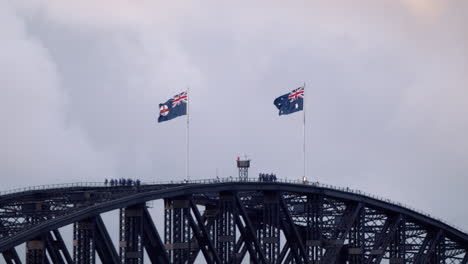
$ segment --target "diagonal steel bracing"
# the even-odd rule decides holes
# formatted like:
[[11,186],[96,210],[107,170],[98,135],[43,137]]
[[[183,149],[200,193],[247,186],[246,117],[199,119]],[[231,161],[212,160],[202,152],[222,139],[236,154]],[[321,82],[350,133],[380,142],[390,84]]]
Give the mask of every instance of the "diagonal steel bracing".
[[[0,195],[0,251],[7,264],[19,264],[20,260],[14,249],[19,245],[26,244],[26,255],[27,263],[71,264],[94,263],[95,252],[107,264],[120,262],[111,246],[103,224],[94,218],[105,212],[142,205],[147,201],[162,199],[171,202],[165,209],[165,245],[161,240],[152,220],[146,213],[126,214],[124,220],[129,226],[122,229],[125,237],[119,247],[124,248],[123,263],[141,263],[145,248],[152,263],[177,263],[192,264],[196,260],[204,259],[208,263],[218,263],[215,252],[222,263],[235,264],[246,261],[248,251],[253,263],[302,263],[309,262],[322,264],[347,262],[351,264],[398,263],[428,263],[467,264],[468,235],[442,222],[405,208],[401,205],[350,192],[345,189],[339,190],[316,185],[281,183],[220,182],[212,184],[191,184],[140,186],[97,186],[34,190],[11,195]],[[66,250],[65,243],[55,230],[74,223],[73,260]],[[195,207],[204,206],[207,216],[198,217]],[[281,206],[275,196],[282,193],[285,205]],[[361,211],[355,209],[359,203],[363,203]],[[191,198],[197,206],[190,205]],[[282,244],[277,241],[287,238]],[[444,232],[438,237],[439,230]],[[305,250],[301,250],[301,241]]]
[[73,262],[59,231],[57,230],[53,230],[52,232],[48,233],[45,237],[45,245],[50,258],[53,264],[72,264]]
[[378,237],[373,247],[368,260],[367,264],[376,263],[380,263],[385,255],[386,250],[389,246],[393,238],[395,238],[395,234],[399,226],[402,221],[402,215],[397,215],[399,216],[391,217],[387,218],[387,221],[381,233],[376,237]]
[[287,240],[283,247],[278,258],[278,263],[285,263],[282,261],[284,261],[287,255],[289,250],[290,250],[290,245],[288,241]]
[[238,195],[239,194],[234,194],[235,203],[243,220],[244,220],[245,226],[242,224],[240,216],[237,214],[234,215],[237,225],[242,235],[250,255],[251,259],[254,263],[260,263],[267,264],[268,262],[265,256],[264,252],[259,243],[256,237],[255,232],[253,226],[243,205]]
[[412,261],[416,264],[421,263],[422,258],[424,257],[424,253],[426,249],[430,243],[432,239],[433,234],[428,232],[425,236],[421,243],[420,243],[418,251],[413,257]]
[[198,209],[193,200],[190,200],[190,207],[198,223],[197,225],[192,216],[193,215],[189,215],[189,221],[193,231],[198,241],[198,244],[205,256],[205,260],[209,263],[216,263],[221,264],[221,261],[216,250],[208,232],[205,227],[204,222],[200,213]]
[[169,264],[169,260],[167,255],[166,250],[156,227],[146,206],[143,210],[143,239],[145,248],[151,263],[156,264],[156,263],[165,264]]
[[461,264],[467,264],[468,262],[468,249],[466,249],[465,252],[465,254],[461,262]]
[[[213,241],[211,229],[214,224],[214,220],[212,218],[208,218],[203,215],[202,216],[203,222],[205,225],[207,231],[211,236],[211,238]],[[190,255],[189,258],[189,264],[190,264],[194,263],[198,255],[201,250],[200,247],[198,247],[193,250],[192,250]],[[191,239],[192,243],[196,243],[197,239],[194,234]],[[219,251],[218,254],[219,256]]]
[[438,245],[443,238],[444,237],[443,232],[444,231],[440,230],[436,233],[428,234],[426,239],[424,240],[428,242],[424,244],[428,246],[426,251],[425,249],[426,247],[421,247],[419,254],[415,261],[416,264],[423,264],[428,263],[429,260],[434,253],[437,245]]
[[330,264],[336,263],[342,248],[343,248],[344,242],[352,227],[355,221],[359,215],[363,206],[361,202],[357,204],[352,204],[348,205],[346,210],[335,230],[330,242],[331,242],[330,248],[327,249],[324,256],[323,263]]
[[3,256],[6,262],[6,264],[20,264],[22,263],[15,249],[13,248],[9,250],[3,252]]
[[238,264],[242,263],[242,262],[246,255],[248,250],[247,251],[247,246],[243,242],[243,240],[239,249],[235,251],[235,256],[230,263],[234,264]]
[[283,227],[283,230],[288,241],[290,246],[290,250],[297,262],[301,262],[308,263],[308,258],[303,241],[298,232],[295,226],[294,221],[289,212],[289,210],[283,198],[284,197],[279,197],[280,201],[281,212],[283,213],[283,217],[281,219],[281,223]]
[[103,264],[113,264],[120,263],[120,259],[109,234],[105,225],[101,217],[97,216],[95,219],[96,225],[95,240],[96,238],[96,250],[100,259]]
[[55,237],[55,243],[56,245],[60,250],[66,262],[67,263],[72,264],[73,262],[73,260],[70,253],[60,232],[57,229],[52,231]]

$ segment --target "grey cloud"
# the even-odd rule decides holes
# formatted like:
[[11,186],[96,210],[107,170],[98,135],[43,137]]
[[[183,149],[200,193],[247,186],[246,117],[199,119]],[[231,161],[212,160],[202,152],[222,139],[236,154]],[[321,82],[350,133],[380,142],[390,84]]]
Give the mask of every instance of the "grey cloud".
[[[466,5],[457,1],[401,1],[312,1],[305,1],[287,6],[279,2],[225,4],[212,2],[194,3],[188,7],[166,6],[162,3],[119,1],[114,5],[84,1],[75,9],[55,1],[40,1],[40,8],[27,1],[5,10],[2,20],[13,26],[1,29],[14,43],[0,53],[16,58],[3,61],[0,69],[12,88],[3,91],[2,116],[10,125],[3,139],[10,147],[1,151],[1,162],[8,163],[1,173],[17,176],[7,186],[20,185],[16,179],[26,179],[39,164],[60,164],[42,169],[41,184],[55,181],[68,171],[75,171],[62,181],[102,178],[106,175],[133,176],[146,180],[182,179],[185,172],[185,127],[183,119],[156,125],[157,104],[191,85],[191,171],[194,178],[213,178],[217,167],[222,176],[235,175],[234,158],[244,152],[253,158],[252,174],[267,170],[291,179],[299,178],[302,172],[301,149],[302,139],[301,114],[279,118],[272,104],[274,98],[307,81],[307,112],[308,172],[311,179],[343,186],[350,186],[408,203],[459,224],[468,213],[458,211],[460,200],[466,200],[467,144],[467,56]],[[22,86],[31,89],[33,83],[44,90],[40,99],[26,101],[17,92]],[[30,143],[16,149],[12,143],[26,141]],[[48,147],[31,148],[36,141]],[[31,111],[37,112],[41,118],[28,116]],[[30,62],[44,63],[40,70]],[[97,5],[105,5],[107,12],[97,9]],[[11,164],[30,164],[24,167]]]

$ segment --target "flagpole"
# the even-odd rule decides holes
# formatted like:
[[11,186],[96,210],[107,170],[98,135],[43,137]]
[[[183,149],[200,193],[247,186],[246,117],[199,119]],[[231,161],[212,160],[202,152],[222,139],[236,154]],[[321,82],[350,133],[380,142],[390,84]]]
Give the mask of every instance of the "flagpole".
[[189,107],[191,98],[190,97],[189,92],[190,88],[191,87],[187,86],[187,113],[186,132],[186,179],[187,183],[190,179],[189,170],[189,138],[190,140],[189,133]]
[[303,102],[303,175],[304,179],[307,179],[306,174],[306,111],[305,94],[305,90],[306,84],[304,81],[304,85],[303,87],[304,91]]

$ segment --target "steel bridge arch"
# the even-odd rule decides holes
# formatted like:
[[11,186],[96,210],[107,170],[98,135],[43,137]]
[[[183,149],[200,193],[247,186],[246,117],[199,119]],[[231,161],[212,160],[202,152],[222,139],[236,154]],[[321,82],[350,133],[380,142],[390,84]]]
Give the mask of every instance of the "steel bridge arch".
[[[0,252],[8,255],[16,246],[57,230],[61,227],[98,217],[103,213],[124,208],[130,208],[127,213],[149,201],[165,199],[166,216],[183,219],[180,222],[193,237],[186,237],[179,241],[173,241],[165,235],[165,245],[159,245],[159,255],[153,258],[163,262],[182,263],[190,262],[190,252],[184,252],[183,243],[198,240],[198,251],[202,250],[207,263],[236,263],[232,254],[249,254],[253,262],[264,263],[339,263],[380,263],[384,257],[394,263],[467,263],[468,234],[440,221],[399,205],[377,199],[361,194],[314,185],[271,182],[221,182],[206,184],[175,184],[134,190],[127,195],[110,198],[68,213],[41,221],[25,230],[0,238]],[[214,208],[234,226],[222,236],[219,230],[207,230],[214,227],[208,225],[193,204],[203,205]],[[364,236],[367,222],[375,216],[381,224],[375,224],[374,245],[367,245]],[[0,197],[1,206],[29,195],[33,197],[39,192],[30,192]],[[326,234],[314,239],[303,234],[312,227],[316,232],[319,225],[326,226]],[[112,192],[112,188],[106,187],[76,188],[81,192],[89,193],[107,191]],[[413,228],[415,239],[411,245],[407,244],[408,228]],[[60,194],[60,189],[39,191],[43,196]],[[143,263],[137,258],[121,258],[121,263]],[[166,228],[165,233],[177,236],[177,227]],[[286,244],[279,250],[281,235],[286,237]],[[93,258],[87,258],[75,263],[93,263]],[[114,262],[118,258],[112,250],[108,250],[110,255]],[[405,241],[395,242],[397,236],[405,235]],[[318,212],[329,206],[326,216]],[[13,259],[5,257],[8,263],[16,263]],[[260,220],[253,220],[255,214],[260,214]],[[258,210],[258,200],[264,203]],[[332,223],[323,222],[327,216]],[[237,231],[239,239],[231,235]],[[413,251],[408,259],[406,251]],[[236,249],[232,244],[242,244]],[[165,219],[167,225],[174,224]],[[374,215],[367,219],[365,214]],[[226,229],[217,223],[219,229]],[[70,263],[65,260],[56,263]],[[220,241],[220,237],[225,237],[225,241]],[[318,205],[321,210],[314,210]],[[214,221],[227,221],[223,219]],[[219,237],[214,239],[216,233]]]

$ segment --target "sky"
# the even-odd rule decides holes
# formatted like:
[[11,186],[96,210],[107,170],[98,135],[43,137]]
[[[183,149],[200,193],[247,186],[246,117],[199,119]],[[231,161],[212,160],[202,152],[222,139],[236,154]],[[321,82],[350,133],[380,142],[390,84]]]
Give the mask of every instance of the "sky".
[[236,176],[235,158],[246,155],[252,160],[251,178],[262,172],[274,172],[280,178],[296,180],[302,177],[302,112],[280,117],[273,103],[274,99],[306,82],[306,159],[308,180],[354,188],[407,204],[468,230],[468,209],[463,205],[468,199],[468,19],[468,2],[461,0],[426,0],[228,1],[88,0],[74,1],[52,0],[0,0],[0,161],[1,191],[34,185],[91,181],[101,182],[106,178],[137,178],[143,181],[182,180],[185,175],[186,134],[185,118],[178,118],[169,122],[157,123],[159,104],[190,86],[190,174],[192,179],[223,177]]

